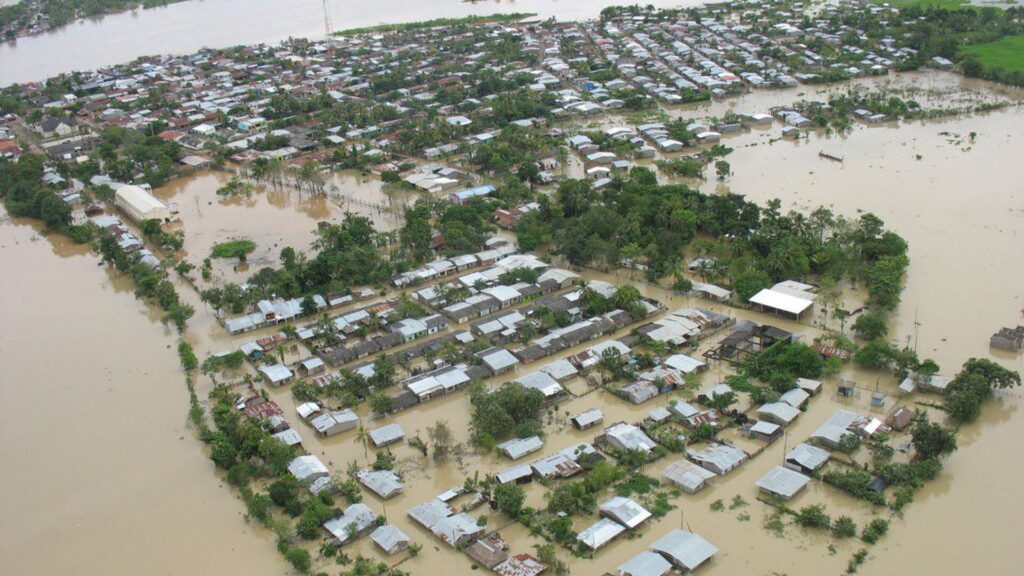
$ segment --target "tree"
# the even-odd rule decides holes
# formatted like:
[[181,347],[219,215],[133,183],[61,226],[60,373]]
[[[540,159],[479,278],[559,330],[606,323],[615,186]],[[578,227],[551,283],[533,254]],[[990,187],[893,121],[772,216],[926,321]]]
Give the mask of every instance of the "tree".
[[728,161],[723,160],[719,160],[715,162],[716,173],[719,180],[723,180],[728,177],[731,173],[731,167]]
[[832,532],[835,537],[841,539],[849,538],[855,536],[857,531],[857,525],[850,516],[841,516],[836,519],[832,526]]
[[891,343],[880,340],[873,340],[853,354],[853,361],[861,367],[872,369],[880,369],[888,367],[897,351]]
[[368,430],[361,424],[357,428],[356,438],[362,445],[364,449],[364,457],[368,456],[367,449],[367,442],[370,438]]
[[392,409],[392,398],[383,392],[377,392],[370,396],[370,405],[372,410],[375,414],[382,415],[389,413]]
[[940,457],[953,453],[957,448],[956,438],[954,434],[937,423],[929,422],[926,413],[923,413],[911,430],[912,440],[917,458],[926,460]]
[[886,321],[884,317],[877,313],[871,312],[866,312],[858,317],[853,326],[853,331],[861,338],[869,341],[878,339],[887,335],[888,329]]
[[428,435],[433,445],[433,456],[435,460],[442,460],[446,458],[451,447],[452,439],[452,435],[446,420],[439,420],[431,427],[427,427]]
[[498,510],[511,518],[518,518],[522,510],[522,506],[525,500],[525,494],[522,488],[518,485],[514,483],[506,483],[496,487],[494,493],[495,503]]
[[796,522],[804,527],[828,529],[831,524],[831,518],[826,513],[823,505],[809,505],[800,509],[796,516]]

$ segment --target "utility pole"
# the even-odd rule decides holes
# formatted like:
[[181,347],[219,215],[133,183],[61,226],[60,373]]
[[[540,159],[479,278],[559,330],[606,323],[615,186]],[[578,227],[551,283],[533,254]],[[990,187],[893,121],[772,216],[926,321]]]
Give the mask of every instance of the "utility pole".
[[919,328],[921,324],[918,320],[918,307],[915,307],[914,330],[914,351],[916,355],[918,345],[918,340]]
[[323,17],[324,21],[325,39],[327,46],[328,54],[333,57],[333,44],[332,39],[333,33],[332,24],[329,13],[328,4],[328,0],[322,0]]

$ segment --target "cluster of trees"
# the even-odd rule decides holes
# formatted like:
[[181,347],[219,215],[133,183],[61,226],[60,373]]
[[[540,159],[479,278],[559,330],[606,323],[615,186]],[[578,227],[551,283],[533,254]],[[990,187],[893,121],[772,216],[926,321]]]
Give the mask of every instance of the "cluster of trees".
[[[843,279],[866,281],[871,305],[880,310],[893,310],[898,305],[903,275],[908,264],[906,243],[899,235],[885,229],[884,221],[869,213],[852,221],[819,207],[808,215],[796,212],[782,213],[779,200],[770,201],[763,209],[740,195],[705,195],[684,185],[659,185],[655,174],[645,167],[635,167],[626,179],[615,178],[612,185],[599,192],[592,189],[587,181],[565,180],[554,193],[555,202],[542,202],[541,209],[524,219],[518,231],[522,245],[537,246],[549,238],[554,250],[576,265],[616,265],[623,260],[646,261],[648,281],[655,281],[669,274],[681,275],[683,249],[689,245],[715,263],[699,273],[708,282],[727,282],[741,302],[776,281],[816,275],[835,285]],[[838,302],[826,302],[826,306],[838,307]]]
[[139,298],[152,301],[161,307],[166,313],[165,319],[174,323],[179,331],[183,331],[189,318],[195,313],[192,306],[181,301],[172,283],[167,279],[164,271],[141,262],[139,254],[128,254],[111,234],[103,234],[98,244],[98,249],[104,261],[115,266],[118,271],[131,275],[136,285],[135,295]]
[[947,387],[943,406],[953,419],[959,422],[969,422],[975,420],[980,415],[982,404],[991,396],[994,388],[1005,389],[1021,386],[1021,377],[1019,373],[1007,369],[987,359],[971,358],[963,366],[961,370]]
[[45,158],[35,154],[25,154],[16,161],[0,158],[0,195],[8,212],[13,216],[22,216],[41,220],[51,229],[64,230],[71,226],[71,208],[42,180]]
[[475,441],[482,446],[492,446],[497,442],[513,436],[526,437],[543,434],[540,420],[544,399],[543,393],[536,389],[526,388],[516,382],[510,382],[493,391],[488,391],[479,386],[475,386],[470,394],[473,411],[472,421]]
[[814,348],[800,342],[778,341],[773,344],[760,353],[750,358],[744,367],[746,373],[767,383],[778,393],[784,393],[793,388],[797,378],[804,378],[815,379],[821,376],[825,369],[825,362],[821,356]]
[[181,148],[178,143],[136,130],[117,126],[113,126],[103,130],[96,152],[97,157],[102,160],[109,174],[116,179],[128,182],[134,181],[136,174],[142,174],[142,180],[155,188],[167,181],[172,176],[177,160],[182,156]]

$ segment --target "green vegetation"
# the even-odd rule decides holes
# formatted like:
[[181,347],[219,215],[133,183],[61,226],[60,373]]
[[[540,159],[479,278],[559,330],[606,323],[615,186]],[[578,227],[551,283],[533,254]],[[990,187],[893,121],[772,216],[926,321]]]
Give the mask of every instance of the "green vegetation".
[[964,66],[968,67],[968,62],[976,62],[981,68],[979,75],[995,75],[1001,73],[1024,74],[1024,34],[1018,34],[1004,37],[992,42],[965,46],[961,53],[965,58]]
[[153,267],[141,261],[137,253],[128,254],[111,234],[104,234],[97,245],[104,262],[113,265],[120,272],[129,274],[134,280],[136,287],[135,293],[137,297],[154,302],[166,312],[165,321],[173,321],[180,333],[184,331],[187,321],[194,313],[193,307],[181,301],[172,283],[167,279],[167,275],[162,269]]
[[833,536],[839,539],[845,539],[856,536],[857,531],[857,526],[853,519],[848,516],[839,516],[832,525],[832,532]]
[[457,18],[441,18],[407,23],[389,24],[367,27],[346,29],[335,34],[339,35],[348,35],[387,32],[402,32],[435,27],[456,27],[474,24],[512,22],[536,16],[536,13],[496,13],[489,15],[474,15]]
[[796,516],[796,521],[800,526],[812,528],[827,529],[831,527],[831,517],[826,513],[823,505],[817,505],[809,505],[800,509]]
[[987,359],[970,358],[964,365],[962,369],[948,386],[944,399],[944,407],[953,419],[959,422],[969,422],[974,420],[980,415],[983,402],[991,396],[993,388],[1004,389],[1021,386],[1021,374],[1006,369]]
[[876,518],[871,521],[864,529],[861,536],[862,540],[869,544],[875,544],[883,536],[887,533],[889,526],[889,520],[881,519]]
[[248,254],[255,250],[256,246],[253,241],[246,239],[238,239],[214,244],[211,251],[211,257],[216,258],[236,258],[244,262]]
[[474,440],[485,447],[514,435],[529,436],[540,431],[539,418],[544,399],[543,393],[535,389],[526,388],[516,382],[510,382],[492,392],[488,392],[479,387],[474,387],[470,396],[473,409]]

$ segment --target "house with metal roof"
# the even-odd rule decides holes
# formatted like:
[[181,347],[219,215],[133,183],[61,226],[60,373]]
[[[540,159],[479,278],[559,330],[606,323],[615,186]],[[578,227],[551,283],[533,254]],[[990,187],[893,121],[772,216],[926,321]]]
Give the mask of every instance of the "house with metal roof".
[[660,555],[654,552],[648,551],[643,551],[618,567],[618,576],[663,576],[672,570],[672,564]]
[[350,409],[337,410],[321,412],[311,416],[308,421],[321,435],[329,437],[355,428],[359,423],[359,419],[355,412]]
[[816,295],[814,294],[812,286],[792,281],[785,281],[777,284],[771,288],[763,289],[749,299],[749,301],[763,311],[777,313],[798,319],[809,309],[813,306]]
[[539,367],[539,371],[547,374],[560,383],[564,382],[578,375],[578,371],[572,363],[565,359],[561,359]]
[[260,366],[258,370],[271,385],[278,386],[289,383],[294,377],[293,372],[287,367],[281,364],[268,365]]
[[493,348],[477,354],[485,367],[489,370],[492,375],[498,375],[512,370],[520,361],[505,348]]
[[686,493],[693,494],[701,490],[706,486],[708,481],[717,476],[715,473],[687,460],[679,460],[670,464],[664,468],[661,475],[663,480],[675,485]]
[[771,422],[783,426],[788,425],[800,415],[800,410],[782,401],[778,402],[766,403],[757,409],[757,415],[760,420]]
[[796,387],[788,391],[780,396],[779,401],[786,403],[798,409],[806,403],[810,396],[808,392],[798,387]]
[[400,477],[394,472],[390,470],[380,470],[367,469],[357,472],[358,482],[383,499],[389,499],[399,494],[404,491],[404,485],[401,481]]
[[830,454],[828,451],[806,443],[801,443],[788,453],[785,458],[785,466],[791,469],[805,474],[809,474],[815,471],[825,464],[830,458]]
[[580,532],[577,536],[577,540],[585,546],[595,551],[601,548],[623,533],[626,529],[617,522],[608,518],[603,518],[594,524]]
[[497,445],[498,450],[511,459],[516,460],[541,449],[543,442],[539,436],[532,436],[525,438],[515,438]]
[[527,554],[516,554],[493,568],[494,572],[502,576],[538,576],[547,570],[548,566],[537,559]]
[[401,441],[404,437],[404,431],[398,423],[391,423],[373,430],[369,434],[371,440],[375,447],[379,448],[385,446]]
[[340,517],[324,522],[323,527],[341,544],[354,541],[377,526],[379,516],[363,503],[355,503],[346,508]]
[[771,443],[781,437],[783,433],[782,427],[774,423],[758,420],[750,427],[749,432],[752,436],[767,443]]
[[388,555],[393,555],[409,547],[411,539],[398,528],[389,524],[385,524],[375,529],[370,535],[371,540]]
[[837,449],[843,437],[854,432],[850,430],[850,426],[854,424],[863,417],[855,413],[840,409],[837,411],[811,435],[811,439],[830,450]]
[[683,400],[673,399],[667,407],[670,412],[680,420],[685,420],[697,415],[702,411],[691,404]]
[[620,496],[615,496],[599,505],[599,512],[601,516],[614,520],[627,529],[634,529],[641,525],[652,517],[652,514],[637,502],[629,498]]
[[556,396],[565,390],[558,381],[549,374],[542,371],[537,371],[519,377],[513,380],[526,388],[538,390],[544,394],[545,398],[550,398]]
[[505,484],[511,482],[520,483],[524,483],[528,482],[532,479],[534,471],[530,464],[520,464],[496,473],[496,477],[500,484]]
[[576,428],[580,430],[583,430],[601,423],[603,422],[604,416],[603,412],[598,408],[594,408],[572,416],[571,421]]
[[702,371],[707,368],[707,364],[701,361],[684,354],[674,354],[664,359],[662,363],[667,366],[676,370],[684,374],[697,373]]
[[810,478],[798,472],[782,466],[775,466],[755,483],[762,492],[780,497],[786,500],[790,499],[806,486]]
[[508,543],[495,536],[479,538],[465,549],[466,555],[482,566],[490,570],[508,559]]
[[619,394],[634,404],[641,404],[659,395],[660,392],[656,386],[649,382],[641,381],[637,381],[624,386],[619,389]]
[[330,477],[330,470],[316,456],[310,455],[303,455],[297,457],[290,462],[288,466],[289,473],[294,477],[302,484],[308,486],[318,479]]
[[407,515],[426,529],[430,529],[442,519],[454,514],[454,510],[439,499],[432,499],[424,503],[416,506],[407,511]]
[[475,519],[467,514],[463,513],[458,513],[441,519],[431,527],[431,531],[439,538],[454,547],[459,547],[475,540],[483,534],[484,528],[478,525]]
[[293,429],[289,428],[273,434],[274,437],[288,446],[293,446],[300,445],[302,441],[301,437],[298,432]]
[[812,396],[816,395],[822,389],[822,384],[820,381],[804,378],[796,378],[796,384],[798,388],[804,390]]
[[647,436],[641,429],[634,425],[621,422],[605,429],[605,436],[609,444],[615,448],[627,451],[638,451],[647,453],[653,450],[657,445],[654,441]]
[[703,467],[719,475],[724,475],[741,464],[748,459],[749,455],[745,452],[735,447],[717,443],[711,443],[699,450],[687,449],[687,454],[689,458]]
[[653,543],[650,547],[664,557],[678,568],[688,571],[694,570],[714,556],[719,551],[716,547],[699,535],[679,529],[674,529],[667,534]]

